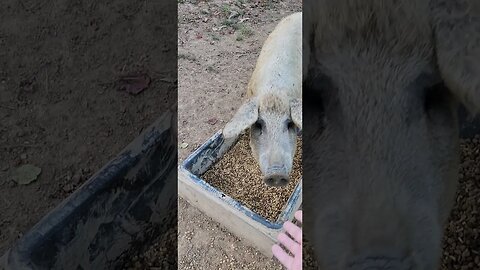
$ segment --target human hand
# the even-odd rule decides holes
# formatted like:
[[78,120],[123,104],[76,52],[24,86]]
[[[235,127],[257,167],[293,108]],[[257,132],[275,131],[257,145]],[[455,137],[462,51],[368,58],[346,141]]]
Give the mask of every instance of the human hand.
[[[289,235],[283,232],[280,233],[277,238],[280,244],[282,244],[293,256],[293,257],[288,254],[281,246],[277,244],[273,245],[272,250],[273,254],[281,263],[284,266],[289,270],[302,270],[302,229],[296,225],[289,221],[284,223],[283,227]],[[295,217],[298,221],[302,222],[302,210],[300,210],[295,213]]]

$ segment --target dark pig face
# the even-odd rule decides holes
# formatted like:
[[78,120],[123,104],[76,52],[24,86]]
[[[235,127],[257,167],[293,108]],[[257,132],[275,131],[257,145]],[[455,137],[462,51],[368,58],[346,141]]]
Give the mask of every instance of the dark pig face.
[[[429,6],[430,1],[317,1],[318,8],[307,8],[315,15],[303,15],[313,21],[305,44],[311,49],[304,92],[306,103],[305,112],[310,123],[303,132],[305,148],[304,159],[304,189],[305,231],[312,242],[322,270],[345,269],[438,269],[443,231],[455,197],[459,161],[457,112],[458,100],[471,109],[480,108],[480,35],[473,29],[480,29],[480,11],[472,1],[460,1],[464,6],[447,5]],[[454,22],[462,23],[462,28],[453,26]]]

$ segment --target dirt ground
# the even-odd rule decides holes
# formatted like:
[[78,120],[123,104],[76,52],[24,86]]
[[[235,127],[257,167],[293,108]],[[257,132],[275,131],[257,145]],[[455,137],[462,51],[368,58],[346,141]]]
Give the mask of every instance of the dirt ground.
[[[181,161],[206,140],[225,125],[245,99],[246,87],[263,43],[280,19],[296,11],[301,11],[301,1],[290,0],[280,1],[254,1],[230,0],[224,1],[214,0],[205,2],[201,1],[183,1],[179,3],[178,21],[179,25],[178,41],[179,65],[179,98],[179,157]],[[279,263],[264,256],[230,233],[218,224],[181,198],[179,201],[178,246],[179,269],[282,269]]]
[[[69,1],[65,0],[43,1],[24,0],[20,1],[8,0],[3,2],[0,11],[0,255],[44,215],[117,154],[170,106],[175,104],[177,95],[175,82],[176,70],[176,4],[169,1],[124,0],[108,1]],[[151,79],[150,85],[138,95],[132,95],[120,90],[119,76],[146,73]],[[12,181],[11,172],[20,164],[33,164],[42,170],[37,180],[29,185],[19,185]]]

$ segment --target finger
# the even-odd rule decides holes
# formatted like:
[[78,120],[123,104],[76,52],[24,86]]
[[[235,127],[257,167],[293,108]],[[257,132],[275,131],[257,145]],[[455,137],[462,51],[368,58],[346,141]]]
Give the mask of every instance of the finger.
[[280,243],[289,251],[294,255],[298,255],[299,251],[300,244],[291,239],[291,238],[284,233],[283,232],[279,234],[277,238]]
[[295,213],[295,218],[302,223],[303,223],[302,220],[303,213],[302,210],[300,210]]
[[290,221],[286,221],[283,226],[286,231],[291,235],[294,240],[301,244],[302,242],[302,230],[297,226],[291,222]]
[[272,251],[274,256],[279,260],[282,265],[288,269],[289,269],[293,262],[293,257],[291,257],[278,245],[276,244],[272,246]]

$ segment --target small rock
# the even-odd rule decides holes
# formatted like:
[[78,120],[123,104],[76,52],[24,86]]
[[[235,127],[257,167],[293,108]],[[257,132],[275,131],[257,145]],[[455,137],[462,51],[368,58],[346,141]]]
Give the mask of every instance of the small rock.
[[188,143],[187,143],[184,142],[180,144],[180,148],[182,149],[186,149],[188,147]]
[[68,193],[71,192],[74,188],[72,184],[71,183],[67,183],[69,184],[64,185],[62,189],[64,189],[62,190]]
[[208,120],[207,123],[211,125],[215,125],[218,121],[218,119],[214,118],[212,118]]
[[76,174],[72,177],[71,182],[74,184],[79,184],[82,179],[81,175],[78,173]]

